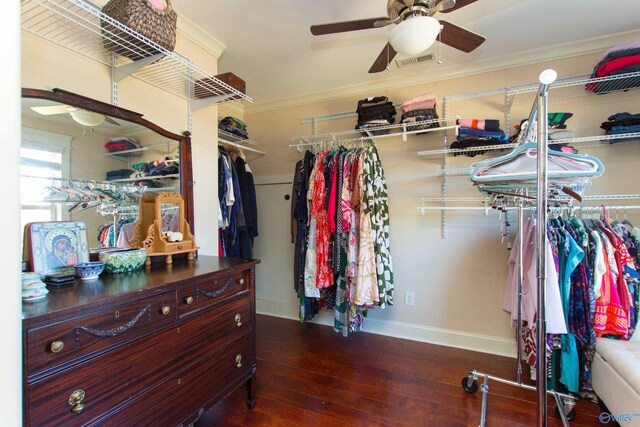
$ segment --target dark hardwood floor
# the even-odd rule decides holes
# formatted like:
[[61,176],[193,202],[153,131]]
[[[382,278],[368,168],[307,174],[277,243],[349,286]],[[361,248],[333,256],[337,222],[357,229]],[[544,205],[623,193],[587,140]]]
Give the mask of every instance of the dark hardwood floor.
[[[516,363],[515,359],[361,332],[343,338],[330,327],[267,316],[257,315],[257,404],[253,410],[248,410],[246,404],[246,387],[241,387],[209,411],[198,421],[197,426],[435,426],[479,426],[482,393],[469,394],[462,389],[461,380],[471,368],[501,377],[515,379]],[[492,426],[531,426],[536,424],[535,392],[491,381],[488,403],[487,425]],[[576,407],[576,417],[571,426],[600,426],[598,416],[602,411],[592,402],[581,399]],[[562,426],[561,420],[552,413],[553,398],[549,397],[548,426]]]

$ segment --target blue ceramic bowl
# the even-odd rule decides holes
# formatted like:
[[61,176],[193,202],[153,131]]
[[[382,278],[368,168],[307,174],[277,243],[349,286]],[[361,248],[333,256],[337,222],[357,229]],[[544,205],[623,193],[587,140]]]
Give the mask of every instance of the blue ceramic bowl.
[[76,276],[83,280],[89,280],[96,279],[104,271],[105,267],[105,262],[101,261],[91,261],[91,262],[76,264],[75,266]]

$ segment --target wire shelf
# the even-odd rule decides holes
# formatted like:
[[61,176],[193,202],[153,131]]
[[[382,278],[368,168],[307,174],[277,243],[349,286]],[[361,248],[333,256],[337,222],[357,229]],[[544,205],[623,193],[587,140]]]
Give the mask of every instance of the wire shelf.
[[[341,131],[311,135],[294,137],[295,144],[290,144],[289,147],[298,147],[325,143],[344,142],[353,142],[365,139],[375,139],[379,138],[401,136],[406,142],[406,135],[439,132],[444,132],[458,128],[455,122],[456,118],[450,119],[439,119],[429,120],[413,123],[400,123],[388,125],[377,126],[364,129],[358,129]],[[426,129],[421,127],[436,125],[440,126]]]
[[[599,142],[599,144],[584,145],[585,148],[607,147],[611,145],[618,144],[640,142],[640,132],[631,133],[583,137],[569,138],[554,140],[549,140],[547,144],[565,144],[581,146],[584,144],[592,142]],[[499,151],[516,147],[517,143],[507,143],[507,144],[473,147],[462,149],[443,149],[419,151],[416,155],[423,156],[427,156],[455,154],[463,155],[467,153],[480,152]]]
[[21,5],[21,26],[23,30],[57,44],[109,67],[114,66],[114,76],[116,81],[132,76],[188,100],[193,99],[195,93],[200,98],[208,98],[210,102],[223,102],[237,100],[252,102],[251,98],[231,86],[208,74],[196,66],[188,59],[174,52],[169,51],[103,13],[98,7],[86,0],[24,0]]
[[[591,78],[585,75],[559,80],[549,86],[549,101],[557,99],[565,99],[593,95],[601,95],[609,93],[636,89],[640,87],[640,72],[630,72],[632,73],[621,74],[596,78]],[[507,89],[506,94],[507,98],[512,98],[511,103],[533,103],[536,97],[538,84],[527,85],[529,86]]]
[[249,151],[257,153],[262,155],[266,155],[266,152],[262,151],[260,144],[250,139],[240,137],[224,130],[218,129],[218,142],[224,145],[229,145],[240,149]]

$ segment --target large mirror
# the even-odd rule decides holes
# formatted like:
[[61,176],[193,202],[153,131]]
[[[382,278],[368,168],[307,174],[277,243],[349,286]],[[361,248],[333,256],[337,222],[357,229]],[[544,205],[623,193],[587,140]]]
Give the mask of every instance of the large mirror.
[[86,223],[89,247],[94,249],[117,246],[126,248],[126,231],[137,218],[138,199],[142,192],[172,191],[181,193],[184,201],[184,217],[193,228],[193,203],[190,137],[188,133],[181,135],[170,132],[146,120],[141,114],[59,89],[52,91],[22,88],[21,198],[23,230],[26,223],[44,221],[82,221]]

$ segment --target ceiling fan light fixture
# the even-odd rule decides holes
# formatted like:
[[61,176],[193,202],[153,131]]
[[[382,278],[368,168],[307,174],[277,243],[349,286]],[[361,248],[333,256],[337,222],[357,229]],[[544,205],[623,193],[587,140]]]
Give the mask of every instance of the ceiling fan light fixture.
[[105,121],[105,116],[101,114],[89,111],[83,110],[73,110],[69,112],[74,121],[82,125],[92,127],[98,126]]
[[429,48],[435,41],[440,31],[440,24],[438,20],[429,16],[417,16],[405,20],[393,28],[389,35],[389,42],[396,52],[406,55],[415,55]]

